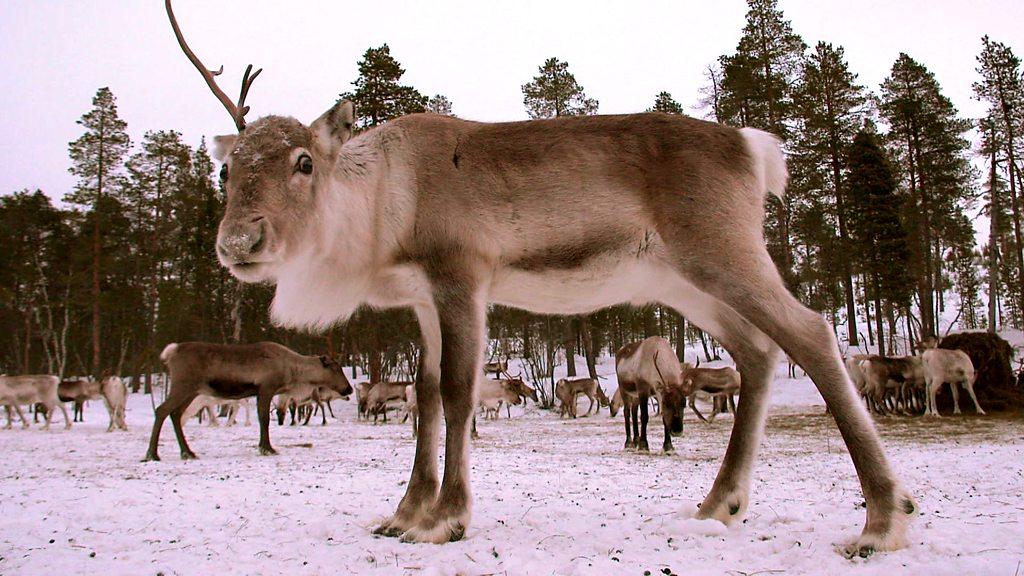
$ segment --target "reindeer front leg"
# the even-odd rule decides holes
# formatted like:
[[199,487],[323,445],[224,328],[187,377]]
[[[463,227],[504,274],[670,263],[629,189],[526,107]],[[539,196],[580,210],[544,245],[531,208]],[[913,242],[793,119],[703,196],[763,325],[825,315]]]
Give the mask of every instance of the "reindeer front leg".
[[437,452],[441,407],[439,387],[441,351],[441,331],[436,310],[433,305],[422,305],[414,308],[420,329],[423,346],[419,376],[415,382],[418,413],[418,423],[414,416],[414,431],[417,440],[413,468],[406,492],[394,515],[375,529],[373,533],[389,536],[400,536],[420,521],[436,501],[439,483],[437,468]]
[[473,268],[470,263],[456,261],[449,252],[444,260],[428,273],[432,281],[441,334],[440,391],[446,425],[445,464],[443,478],[438,498],[435,504],[417,524],[403,534],[402,541],[440,543],[459,540],[463,537],[471,517],[471,505],[469,451],[469,438],[476,399],[476,379],[482,368],[486,318],[484,283],[472,275]]

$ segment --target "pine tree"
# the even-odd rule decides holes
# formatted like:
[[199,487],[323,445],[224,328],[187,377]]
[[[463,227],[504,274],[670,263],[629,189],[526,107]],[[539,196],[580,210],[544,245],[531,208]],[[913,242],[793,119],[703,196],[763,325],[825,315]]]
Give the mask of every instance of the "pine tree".
[[[856,75],[850,71],[845,60],[843,48],[820,41],[805,63],[801,82],[794,91],[794,108],[799,120],[799,129],[792,140],[794,151],[792,164],[794,172],[807,171],[817,176],[815,184],[805,196],[808,201],[825,203],[831,219],[836,225],[838,236],[837,254],[839,258],[836,272],[843,285],[846,308],[848,338],[851,345],[858,345],[857,319],[851,260],[842,254],[850,250],[845,184],[843,180],[844,154],[867,116],[867,100],[863,87],[856,83]],[[790,193],[798,193],[797,186],[790,186]],[[828,243],[835,243],[832,238],[827,238]]]
[[[776,0],[747,0],[748,8],[745,26],[735,54],[721,57],[719,62],[722,73],[721,92],[718,102],[721,121],[740,126],[751,126],[769,131],[787,140],[793,127],[793,92],[799,77],[806,45],[785,18]],[[787,196],[780,202],[770,198],[765,222],[767,246],[784,278],[791,287],[795,284],[791,238],[791,220],[794,207],[792,196]]]
[[649,112],[660,112],[674,114],[683,114],[684,111],[681,105],[676,101],[675,101],[670,93],[663,91],[656,96],[655,102],[653,107],[646,110]]
[[522,86],[524,102],[528,115],[533,119],[596,114],[598,107],[598,101],[587,97],[584,91],[568,68],[568,63],[560,61],[556,58],[549,58],[538,70],[540,74]]
[[93,100],[93,109],[76,122],[87,131],[80,137],[69,144],[69,153],[72,162],[71,173],[80,179],[73,192],[67,195],[66,200],[73,204],[91,207],[93,213],[92,224],[93,228],[92,241],[93,250],[92,271],[92,353],[91,372],[98,377],[101,373],[101,303],[100,286],[102,250],[101,235],[103,224],[99,209],[105,197],[118,185],[116,179],[122,166],[122,160],[130,144],[126,129],[126,123],[118,117],[115,98],[108,87],[99,89]]
[[907,213],[909,229],[915,241],[911,243],[913,271],[916,280],[923,337],[936,335],[937,300],[935,296],[941,287],[941,267],[943,245],[949,246],[953,239],[943,236],[944,227],[962,212],[964,202],[973,195],[972,184],[974,176],[966,155],[970,145],[963,135],[972,128],[970,122],[960,118],[951,101],[941,93],[941,89],[933,74],[906,54],[901,54],[894,65],[890,75],[882,84],[881,113],[890,127],[889,144],[910,194]]
[[144,332],[136,337],[144,342],[150,369],[146,373],[152,373],[156,360],[158,324],[166,319],[183,318],[186,314],[174,315],[165,302],[164,294],[171,285],[169,277],[181,278],[180,269],[171,274],[179,248],[175,226],[180,223],[180,206],[176,206],[190,169],[191,151],[181,140],[181,135],[175,131],[149,131],[144,136],[140,151],[132,156],[128,164],[129,171],[134,234],[136,245],[141,248],[134,259],[136,267],[136,280],[145,279],[139,286],[146,312],[143,323]]
[[[1016,156],[1020,115],[1024,108],[1024,82],[1021,77],[1020,61],[1008,46],[991,40],[985,35],[982,39],[983,49],[977,58],[979,65],[977,71],[983,79],[973,85],[976,98],[989,104],[988,125],[995,133],[989,137],[990,144],[1000,140],[1003,146],[991,150],[993,158],[991,169],[998,172],[999,152],[1004,155],[1008,197],[1002,200],[994,196],[989,200],[998,204],[1008,204],[1012,209],[1013,230],[1016,249],[1017,278],[1024,280],[1024,257],[1017,183],[1020,179]],[[1016,309],[1024,311],[1024,285],[1019,285],[1014,291],[1017,297]],[[994,173],[991,182],[996,181]]]
[[403,115],[426,111],[428,98],[411,86],[402,85],[400,81],[405,72],[398,61],[392,56],[388,45],[385,44],[378,48],[369,48],[358,63],[359,76],[353,83],[355,91],[342,93],[339,97],[353,101],[359,118],[356,124],[357,129],[363,129],[380,124]]

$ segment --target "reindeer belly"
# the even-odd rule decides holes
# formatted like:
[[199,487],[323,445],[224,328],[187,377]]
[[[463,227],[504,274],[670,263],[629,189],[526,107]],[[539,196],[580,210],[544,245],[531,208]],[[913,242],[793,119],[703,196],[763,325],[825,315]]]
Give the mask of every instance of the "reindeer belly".
[[205,387],[208,391],[202,391],[202,393],[218,398],[225,399],[239,399],[257,395],[258,391],[258,386],[252,382],[247,382],[224,379],[215,379],[207,382]]
[[641,305],[651,302],[654,296],[673,273],[660,259],[660,250],[629,244],[616,249],[588,256],[584,253],[577,253],[578,260],[560,260],[561,255],[553,255],[545,261],[544,255],[508,262],[497,271],[491,287],[490,301],[538,313],[555,314],[579,314],[622,303]]

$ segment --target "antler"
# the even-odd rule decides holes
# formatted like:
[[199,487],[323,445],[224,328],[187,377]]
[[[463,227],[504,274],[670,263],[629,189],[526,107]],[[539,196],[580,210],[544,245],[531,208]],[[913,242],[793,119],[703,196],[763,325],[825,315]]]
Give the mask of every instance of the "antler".
[[230,99],[219,87],[214,78],[223,72],[223,65],[216,71],[207,69],[189,47],[186,42],[176,21],[171,5],[171,0],[165,0],[165,7],[178,43],[188,58],[202,75],[209,87],[231,115],[239,132],[243,131],[245,127],[245,115],[249,110],[249,106],[245,105],[245,100],[250,87],[254,80],[263,70],[259,69],[250,75],[253,65],[248,65],[243,76],[241,89],[237,103],[232,103]]

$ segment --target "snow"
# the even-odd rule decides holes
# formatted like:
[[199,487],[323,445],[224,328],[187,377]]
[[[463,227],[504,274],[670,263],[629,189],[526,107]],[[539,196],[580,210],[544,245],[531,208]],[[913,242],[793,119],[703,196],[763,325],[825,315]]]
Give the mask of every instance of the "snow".
[[[731,414],[707,426],[688,413],[683,437],[676,440],[676,456],[623,452],[622,420],[606,413],[570,421],[531,406],[513,409],[512,420],[478,421],[481,438],[473,444],[474,518],[464,541],[439,546],[406,544],[370,533],[377,522],[393,511],[404,492],[415,445],[408,425],[356,422],[354,402],[334,402],[337,417],[321,428],[318,416],[308,427],[271,426],[271,439],[280,456],[257,456],[258,427],[210,428],[189,423],[185,431],[200,461],[180,462],[171,425],[164,426],[160,463],[141,463],[153,419],[149,397],[130,394],[127,416],[130,432],[106,433],[107,417],[101,401],[86,407],[86,422],[71,429],[0,430],[0,574],[215,574],[571,574],[858,574],[1015,574],[1024,559],[1024,419],[1013,417],[880,418],[877,422],[893,464],[923,510],[911,528],[908,549],[847,561],[836,550],[857,534],[865,521],[861,490],[839,433],[807,378],[788,380],[783,362],[773,389],[773,408],[755,473],[748,521],[733,527],[691,518],[718,470],[731,427]],[[605,388],[614,389],[613,366],[607,361],[600,365]],[[660,446],[660,425],[652,425],[651,446]]]

